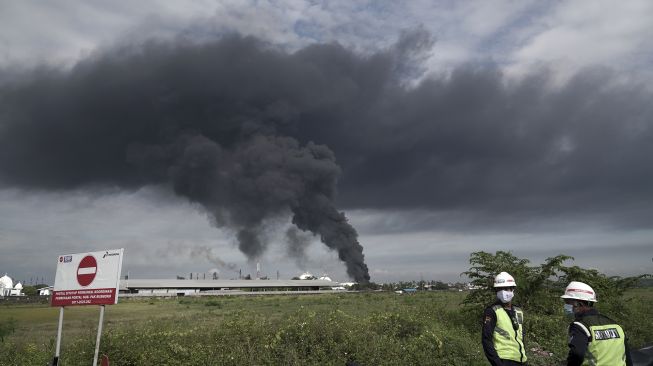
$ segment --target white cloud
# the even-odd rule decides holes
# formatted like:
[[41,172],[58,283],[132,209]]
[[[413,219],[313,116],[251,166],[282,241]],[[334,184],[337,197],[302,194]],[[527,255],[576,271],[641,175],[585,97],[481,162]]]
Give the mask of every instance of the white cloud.
[[585,0],[568,2],[513,1],[509,0],[452,2],[446,1],[302,1],[298,0],[272,1],[199,0],[184,2],[150,0],[137,2],[117,1],[111,3],[62,1],[55,4],[33,1],[5,2],[0,13],[0,66],[33,65],[44,62],[69,65],[97,49],[118,41],[137,41],[151,37],[171,38],[179,35],[202,40],[210,39],[225,32],[237,32],[262,38],[295,49],[313,42],[339,42],[348,47],[363,51],[383,49],[393,43],[401,30],[423,26],[437,38],[436,49],[428,63],[432,72],[443,72],[463,62],[484,62],[491,60],[503,66],[513,75],[522,75],[534,67],[547,66],[559,73],[563,80],[580,68],[589,65],[604,64],[625,70],[634,68],[650,74],[650,63],[653,56],[653,21],[653,3],[645,0],[622,2]]
[[634,67],[638,69],[649,69],[653,50],[653,41],[650,36],[653,32],[653,3],[644,0],[623,2],[586,0],[582,1],[560,2],[548,12],[533,20],[531,25],[523,31],[531,37],[512,53],[512,71],[518,73],[527,72],[529,68],[539,64],[545,64],[554,68],[565,80],[583,66],[606,65],[624,72]]

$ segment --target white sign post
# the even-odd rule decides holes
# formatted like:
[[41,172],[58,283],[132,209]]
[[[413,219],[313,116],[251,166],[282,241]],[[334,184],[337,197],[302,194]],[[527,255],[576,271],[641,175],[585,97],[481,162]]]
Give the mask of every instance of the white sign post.
[[93,366],[97,364],[105,305],[117,304],[118,298],[119,284],[124,248],[111,250],[63,255],[59,256],[57,266],[54,288],[51,300],[51,306],[60,306],[60,312],[55,356],[52,365],[57,366],[59,361],[64,306],[100,305],[100,315]]

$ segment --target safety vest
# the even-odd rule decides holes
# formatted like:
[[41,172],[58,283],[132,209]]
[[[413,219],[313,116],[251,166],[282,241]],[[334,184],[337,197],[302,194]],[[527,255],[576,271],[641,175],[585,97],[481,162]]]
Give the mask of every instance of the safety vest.
[[600,314],[595,315],[586,315],[579,321],[573,322],[589,337],[589,342],[583,364],[589,366],[626,366],[625,339],[625,334],[622,328],[612,320]]
[[523,363],[527,361],[523,339],[523,312],[520,308],[513,306],[516,317],[514,327],[513,322],[507,312],[502,305],[497,304],[492,307],[496,315],[497,321],[494,332],[493,342],[498,355],[502,359],[515,361]]

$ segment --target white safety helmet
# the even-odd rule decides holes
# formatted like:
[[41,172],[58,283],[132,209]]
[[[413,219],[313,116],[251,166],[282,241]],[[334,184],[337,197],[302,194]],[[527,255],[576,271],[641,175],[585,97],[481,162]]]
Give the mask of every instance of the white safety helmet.
[[588,285],[581,282],[573,281],[568,284],[565,290],[565,294],[560,297],[566,299],[573,299],[577,300],[593,302],[597,302],[596,298],[596,294],[594,290]]
[[494,288],[509,287],[516,287],[516,283],[514,279],[511,275],[506,272],[500,272],[494,279]]

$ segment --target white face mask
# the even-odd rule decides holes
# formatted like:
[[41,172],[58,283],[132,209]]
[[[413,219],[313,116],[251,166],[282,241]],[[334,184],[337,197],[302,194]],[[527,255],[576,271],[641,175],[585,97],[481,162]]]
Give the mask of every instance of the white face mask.
[[505,290],[502,290],[497,292],[497,296],[498,300],[505,304],[505,303],[509,303],[512,299],[514,295],[514,292]]
[[573,305],[571,304],[564,304],[564,313],[569,316],[574,315]]

